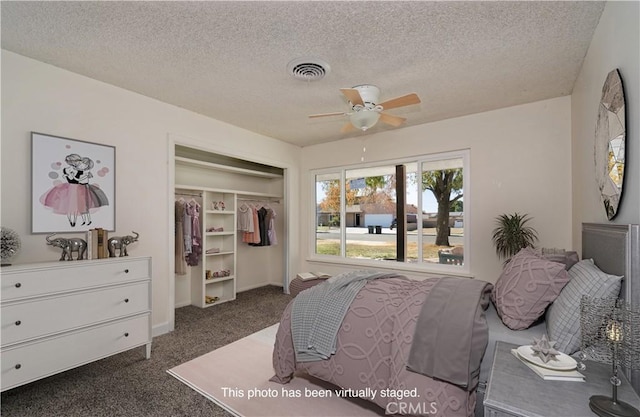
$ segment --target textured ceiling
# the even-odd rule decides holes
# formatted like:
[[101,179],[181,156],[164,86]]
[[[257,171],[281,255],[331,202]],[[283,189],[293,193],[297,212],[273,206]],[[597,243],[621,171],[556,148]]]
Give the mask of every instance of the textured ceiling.
[[[347,121],[344,116],[309,119],[308,114],[347,111],[349,105],[338,89],[363,84],[376,84],[381,90],[381,101],[414,92],[419,95],[423,103],[388,111],[406,118],[409,126],[570,94],[604,6],[603,2],[571,1],[464,2],[378,1],[337,2],[333,1],[127,2],[5,2],[1,4],[1,36],[4,49],[148,96],[255,132],[303,146],[364,134],[356,130],[344,135],[339,131]],[[327,62],[332,69],[324,79],[311,82],[298,80],[287,73],[287,63],[299,57],[318,57]],[[380,122],[366,134],[394,128]]]

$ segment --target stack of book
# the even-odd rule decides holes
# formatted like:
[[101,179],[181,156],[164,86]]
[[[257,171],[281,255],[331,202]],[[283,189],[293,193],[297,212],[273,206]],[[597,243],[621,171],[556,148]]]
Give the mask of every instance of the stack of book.
[[331,275],[326,273],[320,272],[302,272],[297,274],[297,278],[298,278],[304,281],[309,280],[316,279],[320,279],[331,278]]
[[87,231],[86,237],[87,245],[87,259],[100,259],[109,257],[108,244],[108,231],[104,229],[100,228],[95,228]]
[[522,348],[510,350],[512,354],[544,380],[569,381],[585,382],[585,376],[579,372],[575,367],[570,370],[571,366],[558,367],[554,370],[554,366],[550,364],[546,366],[539,365],[534,363],[531,358],[527,359],[528,355],[523,355],[519,353],[525,347],[520,347]]

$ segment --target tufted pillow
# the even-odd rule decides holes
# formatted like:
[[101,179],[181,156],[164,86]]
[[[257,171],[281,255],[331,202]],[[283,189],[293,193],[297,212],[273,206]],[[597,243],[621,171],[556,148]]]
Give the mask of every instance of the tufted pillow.
[[550,340],[556,341],[555,348],[564,353],[571,355],[580,349],[581,342],[580,319],[580,301],[583,295],[595,298],[617,297],[620,291],[622,277],[604,273],[594,263],[592,259],[584,259],[573,266],[569,271],[570,281],[547,312],[546,316],[547,330]]
[[524,248],[509,261],[495,285],[491,296],[497,311],[505,325],[514,330],[526,329],[545,313],[546,307],[555,300],[569,280],[568,274],[563,264],[546,260],[539,256],[532,249]]
[[577,252],[573,251],[566,251],[563,249],[555,249],[544,248],[536,250],[536,253],[543,258],[551,261],[563,263],[565,265],[565,269],[568,270],[575,264],[579,261],[579,256]]

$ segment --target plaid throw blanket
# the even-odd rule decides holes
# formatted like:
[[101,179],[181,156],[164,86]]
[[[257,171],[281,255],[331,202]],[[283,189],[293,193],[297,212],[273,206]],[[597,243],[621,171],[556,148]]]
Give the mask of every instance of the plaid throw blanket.
[[291,329],[296,358],[297,362],[307,362],[328,359],[335,351],[337,334],[348,309],[356,295],[367,282],[374,279],[397,277],[397,273],[385,273],[374,271],[354,271],[338,275],[297,295],[293,303],[291,317]]

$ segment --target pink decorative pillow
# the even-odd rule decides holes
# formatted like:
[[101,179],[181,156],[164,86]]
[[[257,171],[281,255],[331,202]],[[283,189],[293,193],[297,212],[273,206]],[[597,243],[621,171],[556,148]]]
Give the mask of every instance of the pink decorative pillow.
[[509,261],[495,285],[491,295],[497,311],[503,322],[506,326],[514,330],[526,329],[545,313],[546,307],[555,300],[569,280],[569,276],[563,264],[543,259],[531,249],[525,247]]

